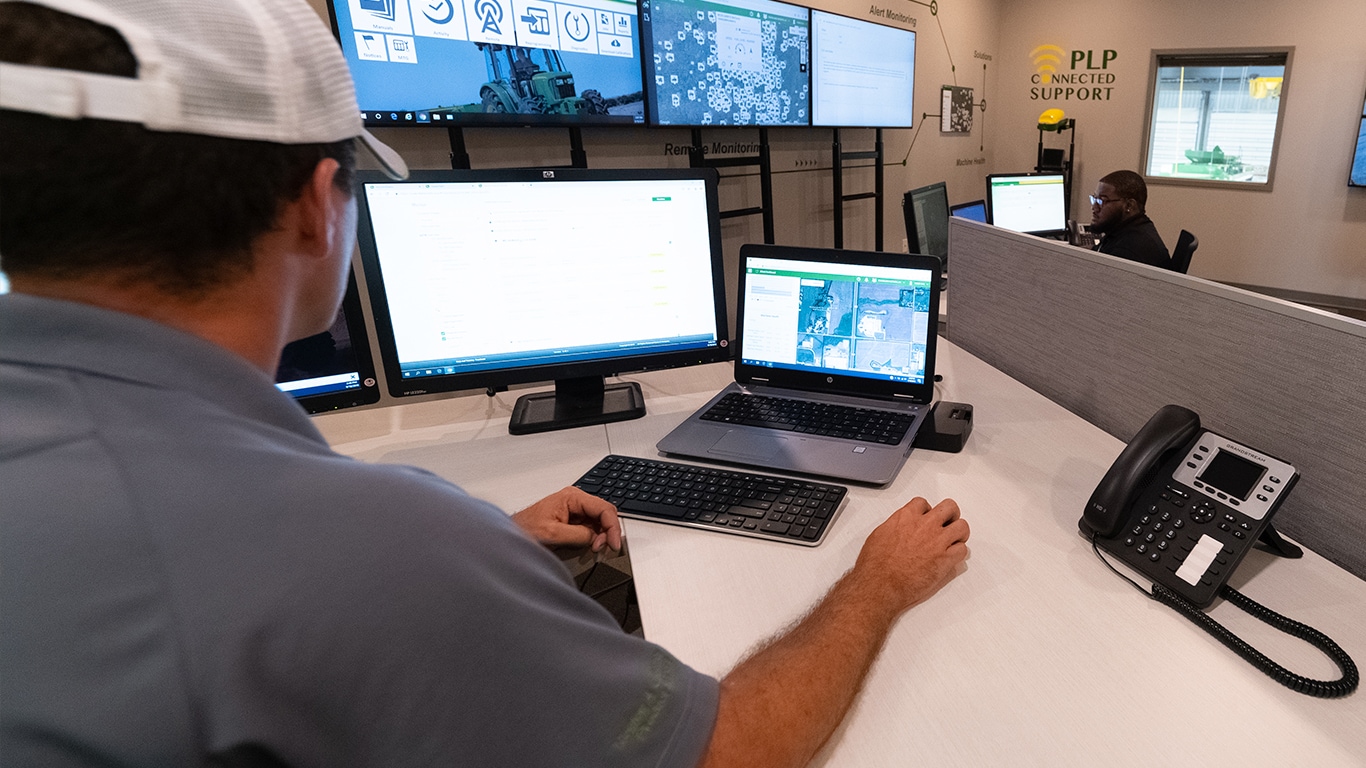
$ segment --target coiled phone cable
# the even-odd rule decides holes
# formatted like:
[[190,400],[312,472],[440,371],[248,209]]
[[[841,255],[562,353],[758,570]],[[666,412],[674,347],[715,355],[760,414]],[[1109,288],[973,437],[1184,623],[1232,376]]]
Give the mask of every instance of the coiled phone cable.
[[1093,549],[1104,564],[1149,598],[1173,608],[1237,654],[1277,682],[1299,693],[1322,698],[1340,698],[1353,693],[1359,685],[1359,671],[1352,658],[1332,639],[1314,628],[1284,616],[1260,604],[1226,584],[1221,587],[1219,595],[1255,618],[1289,635],[1302,639],[1319,649],[1334,662],[1343,674],[1337,681],[1323,681],[1295,674],[1271,659],[1233,633],[1202,610],[1162,585],[1154,583],[1149,594],[1141,586],[1115,568],[1101,553],[1093,536]]

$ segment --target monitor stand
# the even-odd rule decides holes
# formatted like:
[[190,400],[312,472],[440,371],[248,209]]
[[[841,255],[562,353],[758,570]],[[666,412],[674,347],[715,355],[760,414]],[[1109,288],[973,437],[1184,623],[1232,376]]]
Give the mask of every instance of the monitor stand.
[[607,386],[602,375],[576,378],[556,379],[554,392],[529,394],[521,397],[515,402],[508,429],[514,435],[526,434],[634,419],[645,415],[644,395],[636,382],[623,382]]

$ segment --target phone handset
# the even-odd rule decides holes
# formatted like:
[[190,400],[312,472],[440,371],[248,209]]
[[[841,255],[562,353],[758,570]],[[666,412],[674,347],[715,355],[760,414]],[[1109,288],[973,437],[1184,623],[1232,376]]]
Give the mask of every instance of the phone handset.
[[[1173,608],[1275,680],[1299,692],[1328,699],[1353,693],[1360,680],[1352,658],[1327,636],[1261,606],[1227,585],[1228,577],[1257,540],[1263,541],[1271,552],[1286,557],[1300,557],[1298,548],[1278,537],[1269,521],[1298,479],[1298,472],[1288,463],[1201,428],[1198,414],[1180,406],[1168,405],[1158,410],[1126,446],[1090,497],[1078,525],[1106,566],[1144,592],[1138,583],[1121,573],[1101,554],[1101,548],[1153,582],[1146,595]],[[1296,675],[1258,652],[1201,610],[1219,596],[1271,626],[1312,643],[1336,663],[1343,675],[1338,681],[1320,681]]]
[[1075,220],[1067,220],[1066,225],[1066,230],[1068,238],[1068,243],[1072,245],[1089,249],[1095,249],[1097,242],[1096,235],[1092,232],[1087,225],[1081,224]]
[[1087,504],[1080,527],[1085,535],[1114,536],[1127,521],[1127,513],[1172,454],[1195,438],[1200,428],[1199,416],[1194,412],[1178,405],[1166,405],[1150,418],[1124,449],[1098,485]]

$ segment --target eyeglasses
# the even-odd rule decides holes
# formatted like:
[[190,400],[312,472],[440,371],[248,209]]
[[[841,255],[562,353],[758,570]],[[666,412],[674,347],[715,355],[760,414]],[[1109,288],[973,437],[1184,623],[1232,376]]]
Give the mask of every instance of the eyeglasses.
[[1108,199],[1091,195],[1090,194],[1089,199],[1093,206],[1102,206],[1114,202],[1119,202],[1127,198],[1120,198]]

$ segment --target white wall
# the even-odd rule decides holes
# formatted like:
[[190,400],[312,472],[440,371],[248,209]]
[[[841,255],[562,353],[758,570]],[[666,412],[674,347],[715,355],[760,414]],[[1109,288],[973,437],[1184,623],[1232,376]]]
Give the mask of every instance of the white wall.
[[[1150,184],[1149,212],[1170,248],[1182,228],[1196,233],[1201,242],[1189,272],[1210,279],[1366,299],[1366,189],[1347,189],[1346,181],[1366,85],[1366,3],[1361,0],[1318,0],[1306,3],[1253,0],[1231,3],[1154,0],[1127,3],[1110,0],[1034,0],[1001,4],[1001,76],[995,100],[1002,128],[993,135],[997,170],[1026,170],[1035,164],[1038,113],[1057,105],[1077,120],[1077,197],[1083,201],[1099,176],[1121,167],[1139,170],[1151,50],[1261,46],[1294,46],[1294,55],[1284,96],[1287,110],[1272,191],[1214,189]],[[1044,102],[1029,98],[1035,67],[1029,53],[1042,43],[1095,53],[1091,63],[1099,67],[1104,48],[1119,54],[1106,70],[1115,76],[1111,100]],[[1083,222],[1090,217],[1086,209],[1073,208]]]

